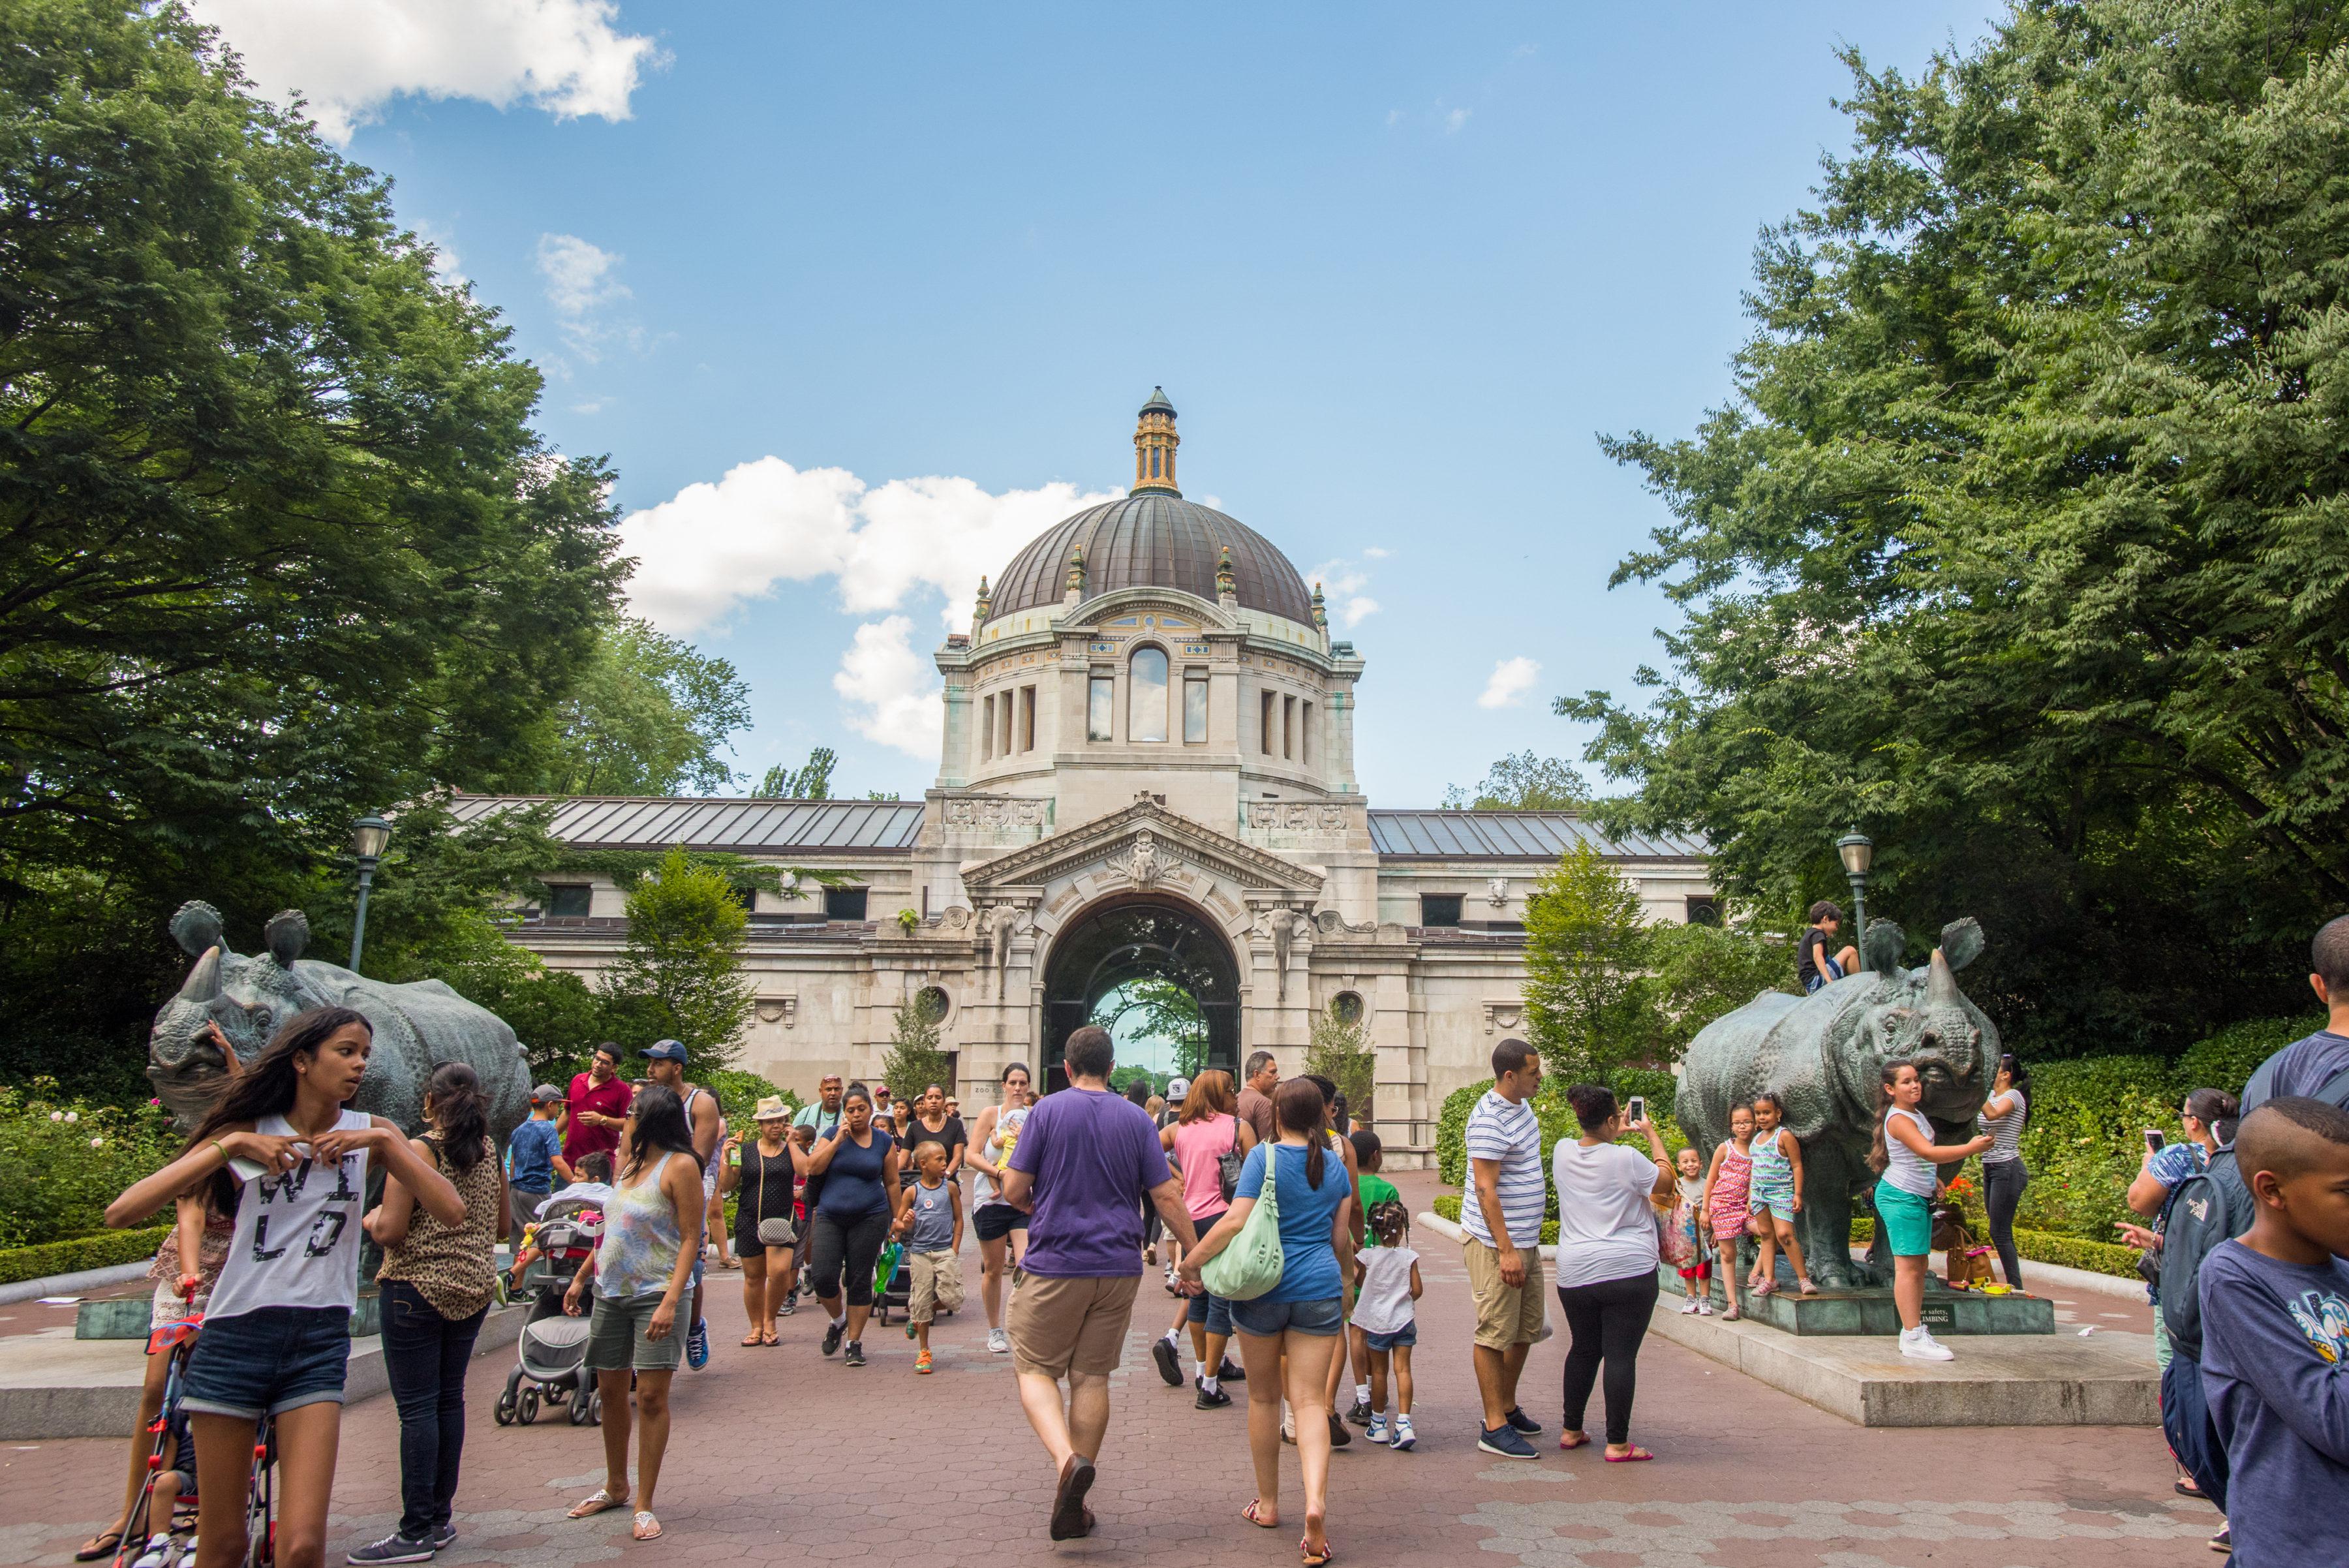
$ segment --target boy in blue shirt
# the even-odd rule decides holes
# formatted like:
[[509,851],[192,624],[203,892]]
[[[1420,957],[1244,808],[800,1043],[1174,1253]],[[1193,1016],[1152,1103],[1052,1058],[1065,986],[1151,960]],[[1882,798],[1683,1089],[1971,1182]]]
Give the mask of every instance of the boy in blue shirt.
[[531,1117],[514,1129],[509,1143],[508,1175],[511,1236],[518,1251],[523,1231],[535,1220],[537,1206],[548,1198],[557,1173],[567,1182],[574,1178],[561,1156],[561,1128],[556,1119],[565,1103],[563,1092],[550,1085],[539,1085],[533,1091]]
[[2343,1518],[2349,1517],[2349,1114],[2313,1097],[2281,1097],[2256,1109],[2240,1124],[2235,1146],[2237,1165],[2254,1199],[2255,1218],[2243,1237],[2220,1243],[2202,1261],[2198,1276],[2203,1334],[2202,1381],[2210,1417],[2228,1455],[2227,1515],[2235,1560],[2248,1568],[2292,1568],[2338,1559]]

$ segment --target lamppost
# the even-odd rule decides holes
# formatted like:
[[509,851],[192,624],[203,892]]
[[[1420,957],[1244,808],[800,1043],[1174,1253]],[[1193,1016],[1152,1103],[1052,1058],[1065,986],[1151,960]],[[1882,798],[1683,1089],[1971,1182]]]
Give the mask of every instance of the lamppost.
[[1872,863],[1873,841],[1855,829],[1837,841],[1837,848],[1852,888],[1854,907],[1854,945],[1860,950],[1865,963],[1864,940],[1866,931],[1865,892]]
[[357,898],[348,966],[355,973],[359,968],[363,946],[367,902],[372,877],[391,832],[390,825],[379,816],[371,814],[355,821],[352,831],[352,846],[358,868]]

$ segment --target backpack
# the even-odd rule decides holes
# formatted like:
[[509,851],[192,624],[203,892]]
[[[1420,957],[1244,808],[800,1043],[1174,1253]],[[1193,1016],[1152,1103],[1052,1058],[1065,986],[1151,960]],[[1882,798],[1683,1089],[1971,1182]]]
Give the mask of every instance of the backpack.
[[2163,1238],[2159,1287],[2163,1324],[2174,1350],[2199,1362],[2202,1346],[2198,1278],[2200,1262],[2219,1243],[2240,1236],[2251,1227],[2254,1215],[2254,1199],[2239,1174],[2234,1149],[2230,1145],[2213,1153],[2207,1167],[2180,1183],[2169,1199]]

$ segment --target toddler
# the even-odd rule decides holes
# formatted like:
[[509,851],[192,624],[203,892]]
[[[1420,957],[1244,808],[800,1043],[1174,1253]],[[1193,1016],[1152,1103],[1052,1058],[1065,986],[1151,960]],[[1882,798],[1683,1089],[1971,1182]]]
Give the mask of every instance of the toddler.
[[[1383,1200],[1368,1210],[1367,1225],[1376,1244],[1360,1250],[1354,1262],[1358,1293],[1352,1324],[1362,1334],[1368,1358],[1370,1419],[1365,1437],[1370,1443],[1405,1452],[1414,1449],[1416,1439],[1411,1415],[1413,1394],[1411,1351],[1416,1341],[1414,1303],[1423,1292],[1417,1253],[1404,1245],[1409,1212],[1400,1200]],[[1385,1407],[1390,1368],[1395,1393],[1395,1412],[1390,1421]]]
[[1748,1208],[1758,1224],[1754,1232],[1760,1243],[1756,1270],[1747,1283],[1757,1296],[1775,1292],[1775,1253],[1785,1251],[1802,1294],[1816,1293],[1793,1223],[1802,1206],[1803,1167],[1799,1142],[1783,1125],[1784,1105],[1774,1092],[1756,1096],[1752,1107],[1757,1128],[1751,1145],[1752,1165]]
[[905,1241],[910,1275],[907,1334],[919,1343],[916,1371],[926,1376],[934,1370],[928,1334],[937,1309],[958,1310],[965,1299],[957,1258],[964,1228],[960,1185],[945,1180],[948,1156],[942,1143],[926,1138],[914,1151],[919,1177],[894,1229]]
[[1730,1259],[1723,1276],[1728,1303],[1722,1315],[1724,1321],[1735,1321],[1741,1316],[1736,1292],[1735,1250],[1740,1238],[1751,1232],[1754,1224],[1748,1211],[1753,1161],[1750,1148],[1756,1127],[1751,1107],[1736,1106],[1729,1113],[1730,1137],[1716,1147],[1706,1175],[1700,1207],[1711,1225],[1716,1250]]
[[1670,1219],[1689,1247],[1689,1258],[1678,1270],[1687,1299],[1682,1310],[1684,1314],[1711,1315],[1712,1247],[1704,1199],[1706,1184],[1703,1158],[1693,1146],[1682,1147],[1676,1159],[1678,1199]]

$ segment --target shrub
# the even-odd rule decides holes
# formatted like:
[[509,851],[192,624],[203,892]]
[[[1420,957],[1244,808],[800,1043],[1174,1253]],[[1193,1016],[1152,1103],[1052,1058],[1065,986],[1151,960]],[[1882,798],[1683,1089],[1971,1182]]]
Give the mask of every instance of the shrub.
[[54,1080],[37,1076],[26,1087],[0,1086],[0,1168],[10,1174],[0,1185],[0,1247],[12,1248],[53,1242],[104,1231],[104,1209],[121,1190],[175,1157],[182,1141],[160,1104],[152,1101],[129,1111],[60,1095]]
[[2189,1047],[2180,1059],[2176,1076],[2181,1094],[2203,1087],[2217,1088],[2240,1096],[2253,1071],[2278,1050],[2324,1026],[2321,1016],[2303,1019],[2257,1020],[2233,1025]]
[[739,1069],[714,1069],[698,1074],[698,1080],[717,1097],[731,1131],[751,1131],[752,1115],[759,1099],[778,1094],[795,1114],[801,1104],[796,1094],[781,1089],[760,1075]]
[[2126,1246],[2017,1227],[2015,1234],[2017,1251],[2024,1259],[2125,1278],[2137,1278],[2137,1251]]
[[[1466,1119],[1489,1085],[1475,1082],[1447,1096],[1439,1116],[1436,1146],[1439,1175],[1447,1185],[1464,1191],[1468,1173],[1464,1132]],[[1647,1096],[1650,1115],[1670,1154],[1675,1155],[1688,1141],[1669,1112],[1676,1082],[1669,1072],[1619,1068],[1609,1081],[1620,1102],[1635,1092]],[[1550,1154],[1561,1138],[1579,1136],[1579,1127],[1559,1084],[1545,1079],[1544,1088],[1532,1101],[1540,1127],[1546,1185]],[[1558,1215],[1555,1187],[1547,1187],[1546,1214],[1553,1222]],[[1628,1132],[1619,1142],[1646,1151],[1645,1138]]]
[[107,1231],[48,1243],[0,1250],[0,1285],[140,1262],[152,1258],[170,1232],[170,1226],[133,1231]]

